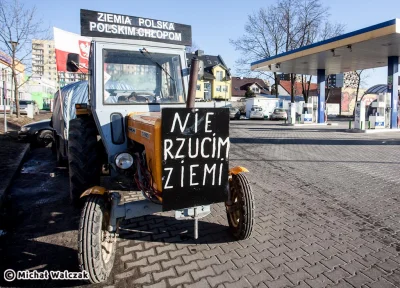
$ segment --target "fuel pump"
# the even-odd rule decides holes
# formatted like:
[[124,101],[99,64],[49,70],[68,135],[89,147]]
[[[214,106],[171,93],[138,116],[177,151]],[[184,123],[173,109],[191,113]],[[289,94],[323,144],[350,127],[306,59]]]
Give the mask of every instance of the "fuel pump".
[[356,103],[355,112],[355,127],[353,128],[363,130],[365,129],[365,103],[364,101],[360,101]]
[[388,107],[386,101],[387,98],[385,93],[381,93],[377,95],[377,100],[371,103],[371,107],[373,107],[373,114],[369,116],[370,128],[373,129],[382,129],[386,127],[386,123],[390,123],[390,103]]

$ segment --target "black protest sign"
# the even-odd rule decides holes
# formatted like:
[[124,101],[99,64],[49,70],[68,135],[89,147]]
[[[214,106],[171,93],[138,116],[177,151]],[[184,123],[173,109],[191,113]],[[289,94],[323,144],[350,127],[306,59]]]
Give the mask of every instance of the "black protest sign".
[[112,38],[135,39],[160,42],[190,46],[192,45],[192,41],[191,26],[172,22],[139,17],[118,14],[101,12],[81,9],[81,36]]
[[180,209],[226,201],[228,193],[228,177],[229,167],[228,162],[230,142],[229,137],[229,109],[223,108],[163,108],[162,113],[162,159],[163,207],[164,211]]

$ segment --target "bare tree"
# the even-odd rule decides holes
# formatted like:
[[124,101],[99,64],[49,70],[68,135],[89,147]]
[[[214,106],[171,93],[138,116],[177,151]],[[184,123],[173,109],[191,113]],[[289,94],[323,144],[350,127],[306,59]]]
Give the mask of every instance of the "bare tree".
[[[302,92],[305,103],[308,103],[309,93],[310,92],[311,80],[312,76],[310,75],[303,75],[302,73],[301,78],[301,80]],[[309,77],[307,81],[307,76]]]
[[[366,84],[365,81],[369,76],[368,74],[365,74],[365,69],[361,70],[352,71],[344,73],[343,77],[344,87],[347,88],[351,88],[356,89],[356,96],[355,101],[357,104],[359,92],[360,86]],[[355,110],[355,109],[354,109],[353,114],[354,116]]]
[[[237,71],[240,74],[250,74],[249,64],[260,59],[267,58],[329,38],[337,35],[343,32],[344,28],[343,24],[333,24],[329,22],[328,8],[322,5],[322,0],[278,0],[277,4],[271,5],[267,8],[261,8],[256,12],[248,16],[248,20],[245,26],[245,34],[236,40],[229,40],[236,50],[241,52],[241,58],[236,61]],[[261,72],[256,73],[255,77],[269,77],[274,79],[275,83],[279,83],[277,73]],[[293,80],[295,76],[291,74],[291,86],[292,102],[294,98]],[[276,86],[275,91],[277,97],[278,90]]]
[[22,73],[17,70],[17,66],[21,64],[27,66],[31,57],[32,47],[31,43],[32,39],[39,38],[45,35],[48,31],[48,29],[44,29],[42,21],[40,17],[38,17],[36,7],[28,8],[18,0],[12,0],[8,1],[4,0],[0,0],[0,49],[10,56],[12,60],[10,64],[8,64],[11,70],[12,81],[14,88],[14,101],[15,101],[17,117],[20,117],[19,104],[19,88],[27,82],[22,79],[19,83],[19,75]]
[[200,49],[200,48],[197,44],[197,43],[193,41],[191,46],[187,46],[185,49],[186,53],[192,53]]

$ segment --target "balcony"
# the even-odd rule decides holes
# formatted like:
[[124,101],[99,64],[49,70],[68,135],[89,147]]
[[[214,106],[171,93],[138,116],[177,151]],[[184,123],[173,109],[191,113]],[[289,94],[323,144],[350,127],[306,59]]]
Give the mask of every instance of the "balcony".
[[44,45],[43,47],[43,44],[33,44],[32,47],[34,49],[43,49]]
[[32,52],[33,55],[43,55],[43,50],[41,49],[33,49]]

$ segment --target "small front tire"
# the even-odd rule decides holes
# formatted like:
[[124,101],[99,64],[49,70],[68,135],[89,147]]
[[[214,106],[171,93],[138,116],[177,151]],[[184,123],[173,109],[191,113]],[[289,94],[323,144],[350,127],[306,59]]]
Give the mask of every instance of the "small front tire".
[[231,205],[226,205],[227,216],[230,229],[233,236],[238,240],[242,240],[247,239],[251,236],[253,229],[254,224],[255,204],[254,196],[252,192],[250,184],[247,178],[242,172],[236,175],[232,175],[229,185]]
[[86,271],[89,276],[88,280],[92,283],[100,283],[106,281],[113,267],[116,249],[116,235],[107,231],[110,215],[110,207],[109,203],[104,196],[98,195],[90,195],[85,198],[84,207],[82,211],[79,228],[78,239],[79,264],[81,271]]
[[38,145],[42,147],[46,147],[51,143],[53,142],[53,132],[49,130],[43,130],[43,131],[38,132],[36,140]]

